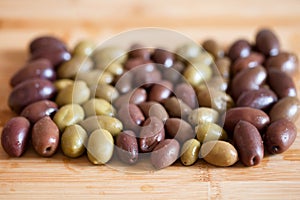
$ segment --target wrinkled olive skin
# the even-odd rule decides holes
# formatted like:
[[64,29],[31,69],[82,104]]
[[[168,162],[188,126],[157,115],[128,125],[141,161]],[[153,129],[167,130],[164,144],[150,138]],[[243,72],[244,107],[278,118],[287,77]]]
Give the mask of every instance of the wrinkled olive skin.
[[176,97],[180,99],[185,103],[191,108],[193,109],[197,107],[198,106],[197,97],[195,92],[192,86],[186,83],[180,83],[182,84],[178,84],[175,89],[175,93]]
[[289,75],[284,72],[274,69],[269,69],[268,72],[268,82],[271,88],[277,95],[279,99],[289,96],[293,96],[291,97],[297,96],[297,92],[296,87],[293,80]]
[[208,122],[203,122],[199,124],[195,127],[195,128],[197,136],[197,139],[202,143],[213,140],[227,140],[228,138],[226,131],[221,127],[218,125],[214,123]]
[[195,133],[194,133],[193,129],[190,124],[183,120],[179,118],[170,118],[166,120],[165,124],[165,128],[168,134],[169,135],[177,140],[181,143],[184,143],[186,140],[191,139],[195,137]]
[[52,101],[46,100],[42,100],[40,101],[35,102],[31,104],[30,104],[23,109],[20,115],[27,118],[33,125],[36,121],[37,121],[45,116],[52,116],[58,109],[58,107],[56,103]]
[[240,40],[235,41],[230,47],[228,51],[228,55],[231,60],[234,61],[239,58],[249,57],[251,50],[251,46],[249,42],[247,40],[243,39],[238,39]]
[[246,166],[253,166],[259,164],[263,158],[264,154],[264,147],[262,139],[260,134],[256,127],[250,123],[246,121],[240,120],[237,124],[234,129],[233,140],[239,154],[240,159],[242,163]]
[[14,117],[9,120],[4,126],[2,132],[1,139],[1,143],[4,150],[9,156],[14,157],[20,157],[25,151],[29,140],[30,130],[30,123],[26,118],[22,117]]
[[277,56],[273,56],[268,58],[265,65],[267,69],[277,69],[290,75],[294,75],[293,74],[298,72],[299,70],[299,66],[298,68],[299,62],[297,57],[294,53],[284,52],[280,52]]
[[231,67],[231,72],[233,77],[237,75],[237,74],[245,69],[249,68],[253,68],[258,66],[262,64],[263,63],[265,59],[263,55],[259,53],[255,52],[251,52],[249,56],[245,57],[238,58],[236,61],[234,61]]
[[148,96],[148,100],[151,101],[161,102],[162,100],[167,98],[171,95],[173,88],[173,86],[171,82],[167,81],[161,81],[159,82],[152,85],[154,86],[152,86]]
[[164,122],[169,118],[169,116],[167,112],[163,106],[159,103],[151,101],[146,101],[148,102],[143,102],[138,105],[140,109],[141,109],[143,113],[146,118],[153,116],[154,116],[160,119]]
[[60,130],[61,131],[63,131],[65,128],[66,127],[77,123],[83,120],[85,115],[84,116],[84,111],[82,107],[80,105],[76,104],[68,104],[63,106],[62,106],[56,113],[53,118],[54,122],[56,123]]
[[238,161],[238,153],[235,148],[234,146],[227,142],[223,141],[208,141],[201,146],[199,155],[207,162],[210,164],[221,167],[226,167],[230,166],[234,164]]
[[59,139],[60,135],[59,134],[59,130],[57,126],[51,119],[49,116],[46,116],[41,119],[37,121],[34,125],[32,129],[32,133],[31,138],[33,147],[36,152],[40,155],[45,157],[49,157],[53,155],[56,151],[59,145]]
[[140,131],[139,146],[140,150],[143,152],[151,152],[160,142],[164,140],[165,136],[165,134],[164,125],[162,121],[156,117],[152,116],[154,117],[150,117],[145,121],[143,126]]
[[89,99],[90,95],[90,90],[85,82],[77,80],[78,81],[75,81],[73,85],[70,85],[65,88],[59,92],[55,100],[58,105],[61,106],[68,104],[74,103],[75,104],[81,104],[85,102]]
[[237,99],[241,94],[243,92],[247,90],[255,90],[259,89],[261,84],[263,84],[266,79],[267,75],[267,73],[263,66],[256,66],[258,67],[250,68],[246,69],[242,71],[235,76],[232,81],[231,94],[233,98],[233,99]]
[[294,122],[299,118],[300,114],[300,102],[298,98],[294,97],[285,97],[277,102],[272,108],[269,113],[269,114],[271,121],[272,122],[273,122],[279,119],[284,118],[288,119],[290,121]]
[[266,132],[264,136],[264,141],[266,148],[270,154],[279,154],[284,152],[292,145],[296,138],[297,134],[297,128],[294,123],[284,118],[283,118],[271,123]]
[[246,121],[254,125],[259,131],[263,129],[270,123],[270,119],[268,115],[264,112],[261,110],[248,107],[235,107],[237,108],[232,108],[227,111],[223,116],[224,122],[224,128],[229,134],[233,133],[235,125],[241,120]]
[[111,158],[113,154],[114,148],[114,141],[112,136],[111,133],[104,129],[98,129],[94,131],[93,131],[89,137],[88,142],[87,148],[87,152],[88,158],[91,163],[96,165],[103,164],[107,163]]
[[171,97],[166,99],[165,98],[162,103],[167,111],[170,117],[175,117],[184,118],[184,119],[191,113],[192,109],[180,99],[178,99],[175,97]]
[[81,156],[84,152],[85,151],[85,147],[87,144],[88,136],[85,130],[80,126],[76,124],[66,127],[61,137],[61,148],[64,154],[65,155],[69,157],[74,158]]
[[56,90],[54,86],[50,81],[42,79],[31,79],[23,82],[19,84],[14,88],[10,94],[8,102],[11,109],[17,113],[20,113],[24,107],[25,108],[28,105],[37,101],[49,99],[53,98],[56,92]]
[[46,59],[40,59],[33,61],[29,62],[15,73],[11,79],[10,84],[13,87],[24,81],[35,78],[45,79],[50,81],[54,81],[56,78],[56,74],[50,62]]
[[246,91],[241,94],[237,100],[236,105],[238,107],[249,107],[264,110],[268,110],[273,104],[277,102],[278,99],[276,94],[271,90],[266,88],[261,88],[257,90],[252,90]]
[[102,115],[98,116],[92,116],[87,118],[82,121],[79,122],[80,125],[85,129],[88,134],[98,129],[104,129],[108,131],[114,136],[116,136],[123,130],[123,126],[122,122],[118,119],[113,117]]
[[194,109],[189,115],[188,118],[189,123],[191,123],[193,125],[197,125],[201,122],[209,122],[216,123],[219,119],[219,113],[215,110],[211,108],[203,107],[202,107]]
[[123,123],[124,129],[135,130],[133,131],[137,131],[141,128],[139,126],[144,122],[145,118],[142,112],[139,107],[134,104],[123,104],[119,110],[117,115],[119,120]]
[[271,30],[267,29],[261,29],[263,30],[259,30],[256,36],[256,48],[265,55],[268,56],[276,56],[279,52],[280,46],[279,41],[277,37]]
[[199,155],[200,147],[201,145],[199,141],[195,139],[188,139],[183,145],[181,149],[181,151],[180,155],[181,155],[180,159],[183,165],[188,166],[193,165],[197,160]]
[[128,164],[133,164],[137,162],[138,158],[138,144],[135,133],[134,132],[129,130],[125,130],[118,135],[116,140],[117,152],[119,159],[124,162]]
[[151,162],[153,166],[157,169],[161,169],[169,166],[173,164],[177,159],[179,155],[180,148],[180,144],[178,143],[176,139],[166,139],[161,142],[154,148],[152,153],[151,154]]

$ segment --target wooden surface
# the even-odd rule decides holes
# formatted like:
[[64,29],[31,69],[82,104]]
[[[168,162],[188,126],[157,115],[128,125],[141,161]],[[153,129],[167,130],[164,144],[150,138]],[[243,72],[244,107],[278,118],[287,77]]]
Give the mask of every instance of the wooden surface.
[[[197,0],[175,1],[169,0],[159,1],[141,0],[129,1],[67,0],[55,1],[46,0],[42,1],[26,0],[19,1],[7,0],[0,0],[0,132],[5,122],[14,115],[7,107],[7,98],[11,89],[8,83],[11,76],[25,61],[27,57],[27,44],[34,37],[41,34],[53,34],[64,39],[71,46],[81,38],[92,38],[99,42],[121,32],[143,27],[159,27],[172,29],[199,41],[211,37],[215,38],[225,46],[232,42],[235,38],[242,37],[252,40],[255,32],[259,28],[265,26],[273,28],[280,38],[283,48],[295,52],[300,56],[300,2],[296,0],[275,1],[271,0],[251,0],[207,1]],[[139,173],[126,172],[106,166],[92,166],[84,156],[78,159],[71,159],[64,157],[59,151],[53,158],[42,158],[36,155],[31,148],[22,158],[9,158],[0,146],[0,199],[29,199],[36,198],[59,199],[63,198],[72,199],[139,199],[143,198],[152,199],[300,199],[300,133],[297,140],[288,151],[281,155],[265,157],[261,164],[255,167],[247,168],[239,164],[229,168],[217,168],[200,161],[196,165],[189,167],[184,167],[177,163],[173,166],[160,171]],[[299,94],[300,78],[298,74],[296,80]],[[300,131],[299,119],[296,125]]]

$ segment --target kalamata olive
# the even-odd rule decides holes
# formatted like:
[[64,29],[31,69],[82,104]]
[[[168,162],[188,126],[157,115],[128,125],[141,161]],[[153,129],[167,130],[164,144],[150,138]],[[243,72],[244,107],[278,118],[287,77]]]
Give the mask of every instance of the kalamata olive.
[[252,68],[261,65],[264,61],[264,57],[262,54],[255,52],[251,52],[249,56],[245,57],[238,58],[236,61],[234,61],[231,67],[231,72],[233,76],[234,76],[245,69],[250,68]]
[[292,75],[297,72],[299,71],[299,69],[298,65],[299,65],[297,56],[293,53],[285,52],[280,52],[277,56],[273,56],[268,58],[265,65],[267,69],[268,68],[275,68],[280,70],[290,75]]
[[256,127],[250,123],[246,121],[240,120],[236,125],[234,129],[233,140],[239,154],[239,157],[242,163],[247,166],[253,166],[259,164],[263,158],[264,154],[264,148],[262,139],[260,134]]
[[269,113],[269,114],[271,121],[272,122],[273,122],[279,119],[284,118],[288,119],[290,121],[294,122],[299,118],[300,114],[300,102],[298,98],[294,97],[285,97],[278,101],[272,108]]
[[175,59],[174,55],[173,53],[168,51],[164,49],[155,49],[152,55],[152,60],[156,63],[161,64],[168,68],[172,66]]
[[192,86],[186,83],[180,83],[182,84],[178,84],[175,89],[175,93],[176,97],[180,99],[190,107],[190,108],[194,109],[198,105],[197,98],[196,94]]
[[20,113],[21,110],[28,105],[37,101],[42,100],[50,99],[55,96],[56,90],[54,86],[50,81],[42,79],[30,79],[19,84],[14,88],[10,95],[8,100],[10,108],[16,112],[16,113]]
[[271,30],[267,29],[262,29],[260,30],[259,30],[256,36],[256,48],[261,52],[267,56],[275,56],[279,53],[280,47],[279,41],[277,37]]
[[134,132],[129,130],[125,130],[118,135],[116,140],[117,152],[119,159],[124,162],[129,164],[133,164],[137,162],[138,158],[138,145],[135,133]]
[[117,115],[119,120],[120,120],[123,124],[124,129],[135,130],[133,131],[137,131],[141,128],[139,126],[144,122],[145,118],[142,112],[139,107],[134,104],[123,104],[119,110]]
[[31,41],[29,45],[29,50],[32,54],[33,53],[39,49],[43,48],[45,49],[49,47],[50,46],[54,46],[62,49],[67,50],[66,46],[65,45],[61,40],[56,37],[52,36],[44,35],[45,36],[40,36]]
[[297,129],[294,123],[284,118],[278,120],[271,123],[266,132],[264,136],[264,140],[266,148],[267,149],[269,153],[276,154],[282,153],[285,151],[292,145],[296,138],[297,133]]
[[164,99],[168,98],[170,95],[173,89],[173,86],[171,82],[167,81],[160,81],[160,82],[153,84],[153,85],[150,90],[148,97],[148,100],[151,101],[155,101],[160,102]]
[[151,55],[151,49],[144,46],[144,45],[136,43],[136,44],[131,45],[131,46],[128,53],[129,58],[140,58],[145,60],[149,60]]
[[168,118],[165,124],[165,128],[168,134],[173,138],[177,139],[180,143],[184,143],[186,140],[191,139],[195,137],[195,133],[193,130],[193,129],[190,124],[183,120],[179,118]]
[[228,55],[232,61],[235,61],[236,59],[241,58],[248,57],[250,54],[251,50],[251,46],[247,40],[244,39],[240,39],[236,41],[230,46],[228,53]]
[[15,157],[19,157],[25,152],[29,138],[30,124],[28,120],[26,118],[22,117],[14,117],[9,120],[4,126],[2,132],[1,139],[1,143],[4,150],[9,156]]
[[137,106],[141,109],[143,113],[146,118],[153,116],[155,116],[160,119],[164,122],[169,118],[169,116],[167,112],[163,106],[159,103],[152,101],[146,101],[148,102],[143,102]]

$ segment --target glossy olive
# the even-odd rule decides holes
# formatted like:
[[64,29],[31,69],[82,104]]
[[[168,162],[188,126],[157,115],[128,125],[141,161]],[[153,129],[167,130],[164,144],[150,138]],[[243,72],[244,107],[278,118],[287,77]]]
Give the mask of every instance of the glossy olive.
[[195,92],[192,86],[186,83],[182,83],[177,85],[174,92],[176,97],[180,99],[185,103],[191,108],[193,109],[197,107],[195,106],[198,106],[197,97]]
[[129,130],[125,130],[118,135],[116,140],[117,152],[119,159],[124,162],[128,164],[133,164],[137,162],[138,158],[138,144],[135,133],[134,132]]
[[173,88],[173,86],[171,82],[167,81],[160,81],[160,82],[153,84],[153,85],[150,90],[148,97],[148,100],[151,101],[161,102],[162,100],[167,98],[171,95]]
[[279,41],[275,33],[268,29],[262,29],[260,30],[259,30],[256,36],[256,46],[259,51],[263,53],[267,56],[275,56],[279,53],[280,47]]
[[114,107],[107,101],[103,99],[95,98],[93,98],[85,102],[82,106],[84,110],[86,118],[87,117],[95,115],[101,115],[114,116],[116,113],[116,111]]
[[285,97],[278,101],[272,108],[269,113],[269,114],[271,121],[272,122],[273,122],[279,119],[284,118],[288,119],[290,121],[294,122],[299,118],[300,114],[300,102],[298,98],[294,97]]
[[143,102],[138,105],[140,109],[141,109],[143,113],[146,118],[153,116],[154,116],[160,119],[164,122],[169,118],[169,116],[167,112],[163,106],[159,103],[151,101],[146,101],[148,102]]
[[297,57],[294,53],[284,52],[280,52],[277,56],[273,56],[268,58],[265,65],[267,69],[268,68],[274,68],[284,72],[290,75],[294,75],[293,74],[298,72],[299,70],[299,66],[298,68],[299,62]]
[[195,134],[191,125],[185,121],[179,118],[170,118],[166,120],[165,124],[165,128],[168,134],[169,135],[177,140],[181,143],[183,143],[187,140],[191,139],[195,137]]
[[133,131],[137,131],[141,128],[139,126],[144,122],[145,118],[142,112],[139,107],[134,104],[123,104],[119,110],[118,111],[117,115],[119,120],[123,123],[124,129],[135,130]]
[[247,40],[243,39],[238,39],[240,40],[236,40],[230,47],[228,51],[228,55],[232,61],[234,61],[239,58],[249,57],[251,50],[251,46],[249,42]]
[[69,61],[65,62],[59,66],[57,70],[57,74],[59,78],[75,78],[78,72],[82,72],[91,70],[93,67],[93,63],[91,59],[87,57],[83,56],[73,56]]
[[245,57],[238,58],[236,61],[234,61],[231,67],[231,72],[233,76],[234,76],[245,69],[250,68],[252,68],[261,65],[264,61],[264,57],[262,54],[255,52],[251,52],[249,56]]
[[166,109],[170,117],[174,117],[185,118],[191,113],[192,109],[180,99],[178,99],[175,97],[172,97],[165,99],[162,103]]
[[219,118],[219,113],[215,110],[212,108],[202,107],[194,109],[191,113],[190,113],[188,117],[188,121],[193,125],[197,125],[201,122],[209,122],[214,123],[218,122]]
[[181,155],[180,159],[183,165],[188,166],[192,165],[193,164],[197,161],[199,154],[201,145],[199,141],[195,139],[188,139],[183,145],[181,149],[181,151],[180,155]]
[[195,127],[195,131],[197,135],[197,139],[202,143],[213,140],[227,140],[228,138],[226,131],[221,127],[218,125],[214,123],[208,122],[202,122]]

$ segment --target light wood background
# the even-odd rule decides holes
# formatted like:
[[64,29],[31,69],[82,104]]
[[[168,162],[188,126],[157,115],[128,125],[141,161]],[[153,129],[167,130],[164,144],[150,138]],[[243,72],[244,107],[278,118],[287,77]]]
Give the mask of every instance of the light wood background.
[[[269,27],[274,29],[279,37],[283,48],[300,54],[300,0],[275,1],[271,0],[233,0],[221,1],[211,0],[207,1],[199,0],[166,0],[162,1],[138,0],[130,1],[112,0],[108,1],[92,0],[62,0],[58,1],[44,0],[39,1],[29,0],[0,0],[0,132],[5,122],[14,115],[7,107],[7,99],[11,89],[8,83],[11,76],[25,61],[27,57],[27,45],[32,38],[41,34],[53,34],[62,38],[72,47],[81,38],[92,38],[99,42],[121,32],[143,27],[158,27],[171,29],[184,34],[198,41],[208,38],[213,38],[222,43],[225,47],[236,38],[243,37],[252,40],[257,29],[261,27]],[[71,159],[64,157],[59,151],[53,158],[42,158],[36,155],[31,148],[22,158],[9,158],[0,146],[0,199],[59,199],[63,198],[72,199],[228,199],[300,199],[300,133],[297,140],[288,151],[280,155],[266,157],[259,166],[248,168],[244,167],[240,164],[229,168],[217,168],[200,161],[196,165],[189,167],[184,167],[179,163],[160,171],[141,173],[131,173],[113,169],[107,166],[92,166],[85,157],[77,159]],[[298,89],[300,85],[300,78],[298,74],[295,79]],[[299,119],[297,126],[300,131]]]

